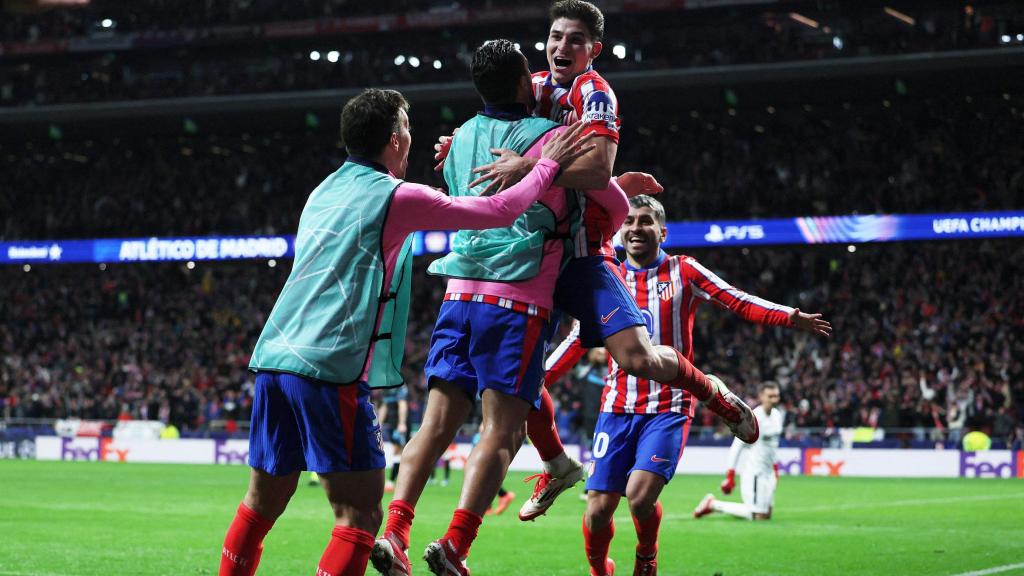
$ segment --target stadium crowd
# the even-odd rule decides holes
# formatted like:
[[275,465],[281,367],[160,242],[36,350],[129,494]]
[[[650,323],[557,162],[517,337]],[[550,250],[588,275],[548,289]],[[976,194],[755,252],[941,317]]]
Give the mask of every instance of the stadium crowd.
[[[1024,304],[1016,295],[1024,288],[1024,248],[1019,241],[1000,241],[892,244],[859,247],[853,254],[844,247],[725,249],[691,254],[737,286],[765,298],[824,313],[836,328],[832,339],[822,340],[742,322],[725,311],[706,309],[696,315],[695,336],[696,365],[725,378],[733,389],[752,401],[759,383],[771,379],[780,383],[789,427],[833,428],[866,426],[900,430],[912,439],[958,439],[966,430],[981,429],[1007,444],[1024,440]],[[0,301],[0,416],[20,418],[155,419],[171,422],[184,431],[203,432],[219,421],[248,419],[254,377],[246,369],[251,349],[286,275],[287,262],[274,267],[259,263],[200,264],[193,270],[175,264],[121,265],[99,270],[92,265],[0,269],[7,296]],[[426,261],[419,261],[405,370],[410,383],[413,419],[422,407],[424,385],[421,369],[444,283],[423,273]],[[584,370],[551,385],[563,428],[583,434],[600,380]],[[709,411],[699,411],[697,424],[712,428],[716,423]]]
[[[88,13],[110,11],[106,16],[85,16],[73,10],[41,17],[74,22],[56,30],[73,35],[93,30],[103,49],[48,55],[31,50],[3,55],[0,64],[0,106],[9,106],[322,89],[466,80],[466,64],[473,48],[489,38],[508,37],[521,43],[534,66],[544,65],[543,54],[532,47],[548,35],[542,13],[533,21],[516,21],[516,14],[467,26],[403,30],[391,24],[381,29],[370,43],[363,32],[266,39],[258,34],[220,39],[199,35],[200,39],[169,46],[166,34],[133,49],[102,47],[111,34],[157,26],[173,36],[175,27],[186,26],[205,10],[178,10],[169,3],[157,2],[153,16],[135,8],[122,17],[117,6],[91,7]],[[717,11],[609,12],[605,54],[596,62],[602,73],[836,58],[1020,45],[1015,32],[1024,32],[1024,18],[1010,7],[996,1],[969,13],[952,5],[916,7],[914,26],[888,16],[876,4],[824,11],[821,26],[811,27],[791,19],[788,11],[766,11],[760,6],[734,8],[724,15]],[[210,23],[225,17],[233,24],[275,15],[278,19],[297,18],[313,4],[324,4],[323,14],[311,9],[308,16],[361,15],[354,2],[327,3],[252,3],[235,11],[209,3]],[[46,37],[24,16],[17,25],[8,25],[4,39]],[[386,2],[398,14],[409,8],[427,8],[432,2]],[[114,29],[101,28],[101,17],[117,23]]]
[[[1013,209],[1024,195],[1024,108],[1020,95],[999,94],[983,97],[944,96],[911,101],[840,103],[806,109],[798,105],[713,110],[676,110],[668,105],[644,107],[632,93],[622,94],[624,123],[617,169],[653,172],[668,190],[663,199],[671,219],[757,218],[811,215]],[[20,192],[16,195],[0,195],[0,239],[31,239],[176,235],[292,233],[308,192],[345,159],[344,151],[325,119],[323,128],[246,134],[98,135],[92,140],[31,140],[0,143],[0,188]],[[427,105],[413,109],[414,140],[408,180],[439,185],[441,180],[432,172],[432,142],[476,108],[463,103],[454,110]]]

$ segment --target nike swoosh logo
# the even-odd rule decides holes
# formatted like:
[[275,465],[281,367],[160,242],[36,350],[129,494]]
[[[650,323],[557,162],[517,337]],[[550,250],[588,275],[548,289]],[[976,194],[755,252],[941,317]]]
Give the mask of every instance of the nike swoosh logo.
[[614,309],[606,315],[601,316],[601,320],[602,324],[607,324],[613,315],[619,311],[620,307],[617,307]]
[[669,460],[665,458],[660,458],[655,455],[651,455],[651,461],[656,463],[665,462],[669,462]]

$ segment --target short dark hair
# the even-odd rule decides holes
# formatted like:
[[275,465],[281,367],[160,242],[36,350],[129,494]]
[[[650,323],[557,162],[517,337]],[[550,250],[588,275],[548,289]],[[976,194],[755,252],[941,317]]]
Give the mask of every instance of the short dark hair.
[[523,56],[512,41],[505,39],[488,40],[474,51],[471,68],[474,86],[485,102],[491,103],[514,102],[520,80],[526,73]]
[[604,33],[604,17],[601,11],[592,3],[582,0],[558,0],[552,4],[549,12],[550,20],[552,24],[559,18],[563,18],[580,21],[587,27],[594,42],[602,41]]
[[666,222],[666,214],[663,205],[656,199],[648,195],[639,195],[629,199],[630,206],[637,209],[646,207],[651,209],[654,213],[655,219],[660,225],[664,226]]
[[341,139],[350,155],[372,157],[378,155],[388,142],[392,133],[396,133],[401,129],[399,110],[409,110],[409,104],[400,92],[387,89],[368,88],[345,104],[341,114]]
[[781,389],[778,383],[772,380],[768,380],[760,383],[759,388],[759,392],[762,392],[768,389]]

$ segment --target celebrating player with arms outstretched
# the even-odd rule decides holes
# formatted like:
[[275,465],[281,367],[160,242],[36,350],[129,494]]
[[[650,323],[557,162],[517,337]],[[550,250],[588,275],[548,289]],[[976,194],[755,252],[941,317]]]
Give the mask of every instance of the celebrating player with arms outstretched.
[[[673,476],[681,456],[694,408],[690,393],[652,379],[639,378],[626,372],[612,359],[602,399],[601,414],[595,429],[593,470],[587,482],[588,504],[583,527],[586,551],[593,575],[611,574],[615,564],[606,556],[614,530],[612,516],[623,494],[627,497],[639,540],[634,574],[653,574],[656,569],[657,537],[661,519],[660,492]],[[631,209],[619,232],[627,252],[627,261],[620,267],[627,287],[642,313],[653,341],[674,346],[692,360],[692,326],[697,306],[705,300],[730,310],[749,321],[768,325],[785,326],[827,336],[832,327],[817,315],[811,315],[749,295],[726,283],[689,256],[669,256],[660,249],[667,235],[664,210],[660,203],[647,195],[630,199]],[[555,368],[547,372],[545,380],[556,381],[584,355],[585,349],[575,331],[548,360]]]
[[734,441],[729,451],[729,466],[726,478],[720,485],[722,492],[727,495],[735,488],[735,475],[741,456],[746,456],[741,473],[741,487],[742,503],[718,501],[711,493],[707,494],[694,511],[694,517],[698,518],[714,512],[720,512],[748,520],[766,520],[771,518],[775,491],[778,479],[776,455],[785,420],[785,414],[778,406],[780,402],[780,388],[775,382],[769,381],[761,383],[759,395],[760,404],[753,411],[759,422],[761,433],[760,439],[752,445]]
[[219,576],[251,576],[257,570],[264,538],[290,501],[302,470],[318,472],[335,517],[335,525],[316,572],[325,576],[362,576],[381,520],[385,460],[381,444],[381,433],[370,399],[371,388],[400,385],[412,272],[411,233],[417,230],[457,228],[470,222],[475,229],[509,226],[548,189],[560,167],[578,155],[575,143],[559,136],[552,138],[534,172],[513,189],[492,197],[452,198],[432,188],[404,182],[411,142],[406,99],[394,90],[369,89],[347,103],[342,112],[342,136],[350,157],[310,194],[299,222],[294,266],[258,340],[249,367],[257,373],[250,434],[249,464],[252,468],[249,487],[223,542]]

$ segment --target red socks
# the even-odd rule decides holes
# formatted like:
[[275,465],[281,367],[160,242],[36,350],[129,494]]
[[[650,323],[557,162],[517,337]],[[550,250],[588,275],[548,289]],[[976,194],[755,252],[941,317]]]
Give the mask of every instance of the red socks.
[[681,388],[689,392],[699,400],[704,401],[711,397],[713,390],[710,382],[705,375],[698,369],[677,350],[673,348],[676,356],[679,368],[679,373],[675,379],[663,383],[674,388]]
[[610,522],[607,527],[593,531],[588,527],[584,517],[583,524],[583,530],[586,555],[592,574],[604,574],[611,541],[614,535],[615,530],[614,521]]
[[226,534],[223,546],[219,572],[219,576],[250,576],[254,573],[262,551],[262,542],[274,523],[266,519],[248,507],[244,503],[240,503],[235,516]]
[[468,510],[462,508],[455,510],[452,520],[444,537],[450,539],[457,552],[460,557],[464,557],[468,556],[469,550],[477,535],[479,527],[482,522],[482,517]]
[[531,410],[527,417],[527,432],[530,440],[534,445],[543,461],[549,461],[564,453],[564,448],[558,434],[555,422],[555,414],[552,400],[545,386],[541,393],[541,404],[539,410]]
[[374,536],[363,530],[350,527],[337,526],[333,529],[330,541],[317,567],[316,576],[364,576],[370,554],[374,543]]
[[657,551],[658,533],[662,516],[662,508],[660,502],[657,502],[653,513],[645,519],[641,520],[635,516],[632,517],[638,539],[638,544],[636,548],[636,552],[638,556],[649,557],[656,555]]
[[390,532],[394,534],[399,540],[404,549],[409,548],[409,540],[411,525],[415,515],[413,507],[405,501],[396,499],[391,502],[388,508],[388,517],[385,529],[385,533]]

